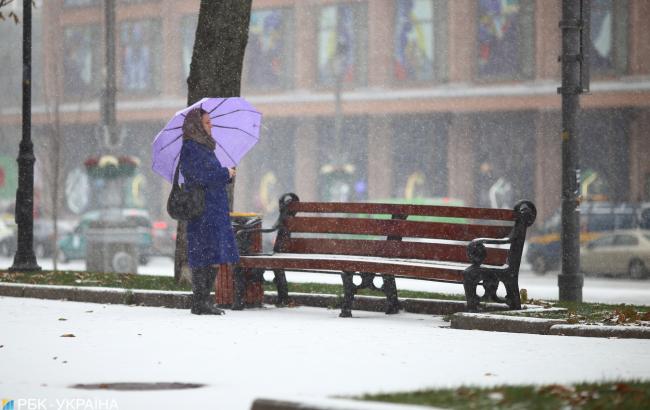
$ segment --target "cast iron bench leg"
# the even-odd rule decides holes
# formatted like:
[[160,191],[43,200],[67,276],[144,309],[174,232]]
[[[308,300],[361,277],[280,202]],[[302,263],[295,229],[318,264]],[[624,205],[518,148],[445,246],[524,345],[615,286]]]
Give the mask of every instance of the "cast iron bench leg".
[[344,292],[344,296],[341,311],[338,317],[352,317],[351,311],[356,290],[353,280],[353,272],[343,272],[341,275],[343,283]]
[[390,275],[382,275],[383,280],[383,284],[382,289],[385,294],[387,299],[386,303],[385,314],[395,314],[399,313],[401,306],[399,302],[398,297],[396,285],[394,276]]
[[510,275],[503,281],[506,290],[506,294],[505,301],[511,309],[521,310],[521,302],[519,289],[518,282],[517,278]]
[[463,275],[463,284],[466,298],[467,308],[468,312],[474,312],[478,311],[480,299],[476,293],[476,289],[478,284],[480,280],[480,267],[472,265],[464,270]]
[[274,273],[274,282],[276,286],[278,296],[277,305],[280,306],[287,306],[289,303],[288,290],[288,286],[286,278],[285,271],[280,269],[277,269],[273,271]]

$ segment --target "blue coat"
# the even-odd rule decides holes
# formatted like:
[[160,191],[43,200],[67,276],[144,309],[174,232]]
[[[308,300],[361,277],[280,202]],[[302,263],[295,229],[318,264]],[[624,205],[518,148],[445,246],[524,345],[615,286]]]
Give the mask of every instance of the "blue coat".
[[180,171],[185,179],[185,184],[192,186],[201,185],[205,191],[205,207],[202,215],[188,222],[187,231],[189,264],[192,269],[217,264],[236,263],[240,259],[230,219],[226,186],[230,180],[228,169],[222,166],[214,153],[202,145],[192,140],[185,140],[183,144],[180,160]]

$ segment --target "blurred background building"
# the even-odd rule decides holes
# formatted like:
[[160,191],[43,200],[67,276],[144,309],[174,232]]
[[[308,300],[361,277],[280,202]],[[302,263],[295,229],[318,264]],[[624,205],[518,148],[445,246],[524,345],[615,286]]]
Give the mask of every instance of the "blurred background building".
[[[264,113],[262,139],[239,167],[236,188],[236,210],[272,214],[281,193],[293,191],[306,200],[375,200],[393,198],[454,198],[467,205],[508,206],[521,197],[534,200],[544,220],[559,206],[561,169],[560,98],[556,91],[560,81],[560,0],[254,0],[241,92]],[[646,0],[592,0],[591,94],[581,97],[580,164],[584,198],[624,202],[650,201],[650,28],[650,3]],[[47,215],[48,157],[52,139],[59,135],[64,155],[61,202],[64,214],[77,215],[88,209],[90,189],[83,162],[104,152],[103,134],[98,131],[104,68],[102,0],[50,0],[39,2],[35,17],[33,137],[37,154],[36,211]],[[172,114],[186,104],[189,67],[199,6],[199,0],[117,0],[117,111],[121,154],[137,156],[143,164],[131,184],[134,206],[144,207],[155,217],[164,217],[169,185],[150,171],[150,143]],[[15,192],[15,163],[20,137],[20,27],[4,21],[0,46],[0,204],[10,208]]]

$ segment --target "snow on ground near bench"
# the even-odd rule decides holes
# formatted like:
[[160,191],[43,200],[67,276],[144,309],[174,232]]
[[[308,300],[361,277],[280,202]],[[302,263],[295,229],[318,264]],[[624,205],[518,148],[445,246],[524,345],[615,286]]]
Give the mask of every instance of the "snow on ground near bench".
[[[387,316],[381,313],[353,311],[353,319],[338,319],[338,311],[314,308],[269,308],[226,313],[223,317],[192,316],[185,310],[0,297],[0,370],[0,391],[3,398],[45,398],[49,400],[79,398],[114,399],[121,409],[206,408],[237,410],[249,409],[254,397],[297,395],[317,397],[452,386],[467,384],[488,385],[507,383],[562,383],[611,379],[650,378],[650,341],[527,335],[448,329],[440,317],[410,314]],[[207,387],[190,391],[138,392],[85,391],[69,389],[70,384],[105,382],[171,382],[206,383]],[[67,333],[75,334],[75,338],[59,337]]]

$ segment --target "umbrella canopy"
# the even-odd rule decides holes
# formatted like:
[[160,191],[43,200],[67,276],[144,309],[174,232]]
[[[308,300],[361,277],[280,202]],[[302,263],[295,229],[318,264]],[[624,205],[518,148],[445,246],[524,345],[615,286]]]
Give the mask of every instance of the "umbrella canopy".
[[212,130],[211,134],[216,143],[215,154],[224,167],[235,167],[247,152],[258,142],[262,115],[249,103],[241,97],[231,97],[229,98],[205,98],[190,106],[176,113],[163,130],[158,133],[152,144],[152,170],[172,183],[174,172],[179,161],[183,140],[182,126],[188,112],[195,108],[201,108],[210,114],[212,125]]

